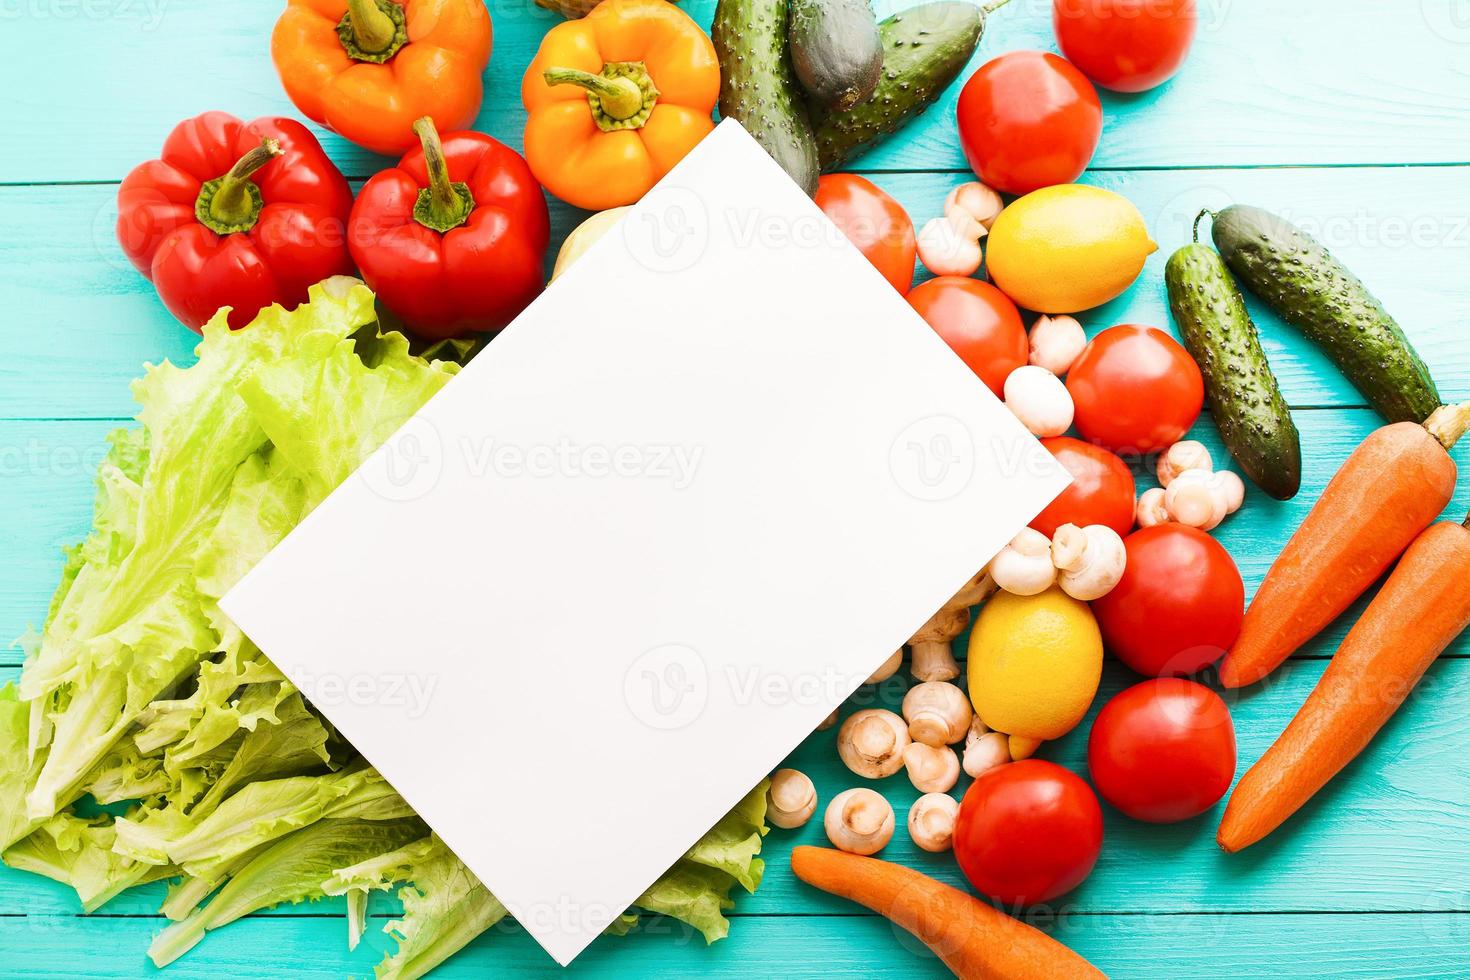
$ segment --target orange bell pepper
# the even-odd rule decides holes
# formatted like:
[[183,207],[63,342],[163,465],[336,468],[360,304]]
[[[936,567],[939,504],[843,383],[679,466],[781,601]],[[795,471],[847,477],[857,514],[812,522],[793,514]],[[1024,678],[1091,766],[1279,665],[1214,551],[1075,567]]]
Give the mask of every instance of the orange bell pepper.
[[384,154],[399,154],[420,144],[412,126],[419,117],[430,116],[439,131],[468,129],[479,112],[483,91],[481,75],[489,61],[493,26],[483,0],[289,0],[272,36],[272,56],[288,96],[303,114],[365,148]]
[[635,202],[713,128],[711,113],[719,95],[720,73],[712,41],[689,16],[666,0],[605,0],[584,18],[559,24],[548,32],[522,80],[522,100],[528,112],[524,143],[527,161],[538,180],[555,196],[579,208],[602,210]]

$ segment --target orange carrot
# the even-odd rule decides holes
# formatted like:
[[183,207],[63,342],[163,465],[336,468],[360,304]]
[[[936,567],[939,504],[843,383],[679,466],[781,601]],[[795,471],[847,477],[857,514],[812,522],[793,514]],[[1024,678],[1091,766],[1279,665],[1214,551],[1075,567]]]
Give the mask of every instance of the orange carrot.
[[1346,460],[1273,565],[1247,611],[1239,637],[1219,665],[1220,682],[1227,688],[1238,688],[1261,680],[1306,642],[1322,630],[1368,589],[1450,502],[1456,481],[1456,466],[1447,452],[1470,426],[1469,403],[1439,408],[1423,425],[1403,421],[1376,429]]
[[1355,758],[1394,713],[1433,661],[1470,623],[1470,530],[1459,524],[1444,521],[1429,528],[1417,538],[1331,660],[1322,677],[1286,730],[1239,782],[1229,801],[1216,839],[1226,852],[1237,852],[1269,835]]
[[967,980],[1070,980],[1074,978],[1107,978],[1082,957],[1040,931],[1009,916],[985,902],[901,865],[825,848],[798,845],[791,854],[792,871],[807,884],[858,903],[890,919],[925,943],[957,977]]

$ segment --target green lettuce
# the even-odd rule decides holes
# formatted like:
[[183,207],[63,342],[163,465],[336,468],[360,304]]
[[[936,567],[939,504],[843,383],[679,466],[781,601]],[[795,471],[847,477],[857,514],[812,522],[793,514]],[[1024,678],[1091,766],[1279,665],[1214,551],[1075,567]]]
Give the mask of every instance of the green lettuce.
[[[18,686],[0,688],[0,849],[7,864],[68,883],[89,913],[132,885],[173,878],[161,911],[175,921],[149,951],[159,965],[179,957],[212,929],[273,904],[345,895],[350,946],[364,933],[368,894],[397,888],[404,913],[386,926],[399,945],[377,968],[384,977],[421,977],[507,914],[505,908],[419,820],[405,802],[223,613],[218,600],[451,378],[479,345],[441,344],[421,352],[377,321],[370,290],[341,278],[313,287],[309,302],[292,311],[270,308],[243,330],[230,331],[220,316],[205,327],[193,366],[152,366],[134,386],[141,426],[115,431],[97,475],[92,531],[64,553],[62,569],[40,631],[21,640],[27,655]],[[635,927],[639,910],[679,917],[713,940],[725,935],[735,886],[754,891],[763,872],[764,787],[738,805],[606,931],[619,936]],[[108,806],[94,816],[82,797]]]
[[[436,836],[429,836],[397,850],[337,871],[326,884],[326,894],[357,896],[349,908],[357,907],[355,928],[360,936],[361,911],[369,890],[386,889],[401,881],[412,882],[399,891],[404,915],[385,924],[384,931],[398,940],[398,948],[375,967],[378,980],[410,980],[420,978],[507,915],[507,910]],[[355,946],[357,935],[348,940]]]
[[149,955],[156,966],[163,967],[194,947],[208,932],[258,910],[284,903],[318,899],[325,894],[324,887],[334,870],[398,848],[422,837],[427,829],[417,817],[394,821],[323,820],[293,833],[256,852],[207,905],[162,932],[150,946]]
[[764,863],[758,856],[762,839],[769,829],[765,823],[767,780],[753,790],[679,861],[634,902],[637,907],[680,920],[700,931],[709,944],[728,935],[729,924],[723,913],[735,905],[729,894],[737,883],[751,893],[755,891],[763,877]]

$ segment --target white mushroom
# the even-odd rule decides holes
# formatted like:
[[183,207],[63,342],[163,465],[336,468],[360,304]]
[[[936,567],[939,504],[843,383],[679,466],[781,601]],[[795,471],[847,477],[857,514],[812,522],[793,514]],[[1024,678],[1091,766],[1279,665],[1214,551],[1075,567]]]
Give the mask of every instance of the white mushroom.
[[1005,205],[998,192],[983,183],[972,181],[960,185],[951,190],[945,199],[944,208],[946,214],[955,209],[963,210],[988,230]]
[[772,776],[767,794],[767,817],[771,824],[783,829],[793,829],[804,825],[814,813],[817,803],[817,795],[813,782],[806,774],[794,769],[785,768],[777,770]]
[[862,855],[870,855],[884,848],[892,838],[895,822],[892,807],[883,796],[870,789],[860,787],[844,791],[831,800],[824,814],[824,828],[831,843],[840,850]]
[[937,276],[971,276],[980,268],[983,255],[979,236],[970,237],[968,233],[972,228],[983,233],[983,229],[969,216],[961,212],[955,219],[948,216],[932,219],[924,225],[917,237],[917,254],[924,266]]
[[1015,595],[1028,596],[1041,594],[1055,582],[1056,571],[1051,554],[1051,544],[1047,536],[1031,528],[1025,528],[991,561],[990,575],[1000,588]]
[[898,670],[901,665],[903,654],[903,649],[899,648],[878,668],[864,682],[870,684],[879,683],[892,677]]
[[1041,315],[1032,326],[1029,337],[1029,363],[1042,368],[1059,377],[1065,375],[1087,344],[1086,332],[1074,317],[1063,315]]
[[895,774],[904,764],[904,750],[911,743],[907,728],[901,716],[884,709],[864,709],[848,717],[839,730],[838,739],[839,755],[850,770],[859,775],[871,779],[882,778]]
[[904,750],[904,763],[911,781],[915,788],[924,793],[935,792],[946,792],[955,786],[961,770],[960,759],[953,749],[947,746],[937,747],[912,741]]
[[1213,469],[1212,457],[1208,450],[1202,443],[1192,440],[1185,440],[1173,444],[1160,455],[1156,465],[1156,474],[1160,486],[1166,488],[1182,473],[1189,470],[1202,470],[1208,472]]
[[949,850],[952,846],[954,827],[959,807],[958,801],[945,793],[928,793],[918,798],[910,808],[907,818],[908,831],[913,842],[923,850],[936,853]]
[[1137,499],[1135,518],[1137,525],[1144,528],[1166,523],[1172,520],[1165,501],[1166,492],[1163,488],[1149,488]]
[[814,729],[819,732],[827,730],[835,726],[838,720],[839,712],[836,708]]
[[1206,530],[1217,526],[1228,511],[1223,492],[1217,494],[1211,487],[1212,472],[1202,469],[1189,469],[1174,476],[1165,492],[1165,505],[1171,517],[1176,521],[1187,526]]
[[1075,409],[1073,400],[1065,385],[1057,376],[1045,368],[1034,365],[1025,365],[1011,372],[1004,383],[1003,391],[1005,404],[1031,433],[1040,437],[1062,436],[1072,424]]
[[936,747],[953,744],[964,739],[971,723],[973,712],[968,696],[956,685],[944,682],[921,682],[906,692],[902,705],[903,717],[907,720],[910,737],[915,741]]
[[1067,523],[1058,528],[1052,543],[1052,558],[1058,572],[1058,581],[1063,591],[1077,600],[1092,601],[1108,594],[1122,578],[1126,564],[1126,548],[1120,535],[1107,525],[1088,525],[1084,529]]
[[969,776],[977,778],[985,772],[998,766],[1012,761],[1009,746],[1009,739],[1004,733],[987,731],[982,731],[966,744],[963,760],[963,769]]

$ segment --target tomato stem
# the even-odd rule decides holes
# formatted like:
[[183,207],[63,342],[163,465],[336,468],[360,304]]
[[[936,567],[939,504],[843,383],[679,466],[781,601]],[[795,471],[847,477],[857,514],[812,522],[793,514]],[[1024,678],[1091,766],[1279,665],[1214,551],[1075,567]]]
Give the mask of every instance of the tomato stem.
[[283,152],[278,140],[263,137],[260,144],[242,156],[226,175],[204,183],[196,200],[195,213],[198,220],[213,231],[222,235],[249,231],[254,225],[264,204],[260,189],[251,177]]
[[423,116],[414,123],[413,129],[420,139],[430,186],[420,190],[414,209],[414,217],[420,224],[442,233],[463,225],[473,210],[475,202],[467,183],[450,181],[441,141],[431,117]]

